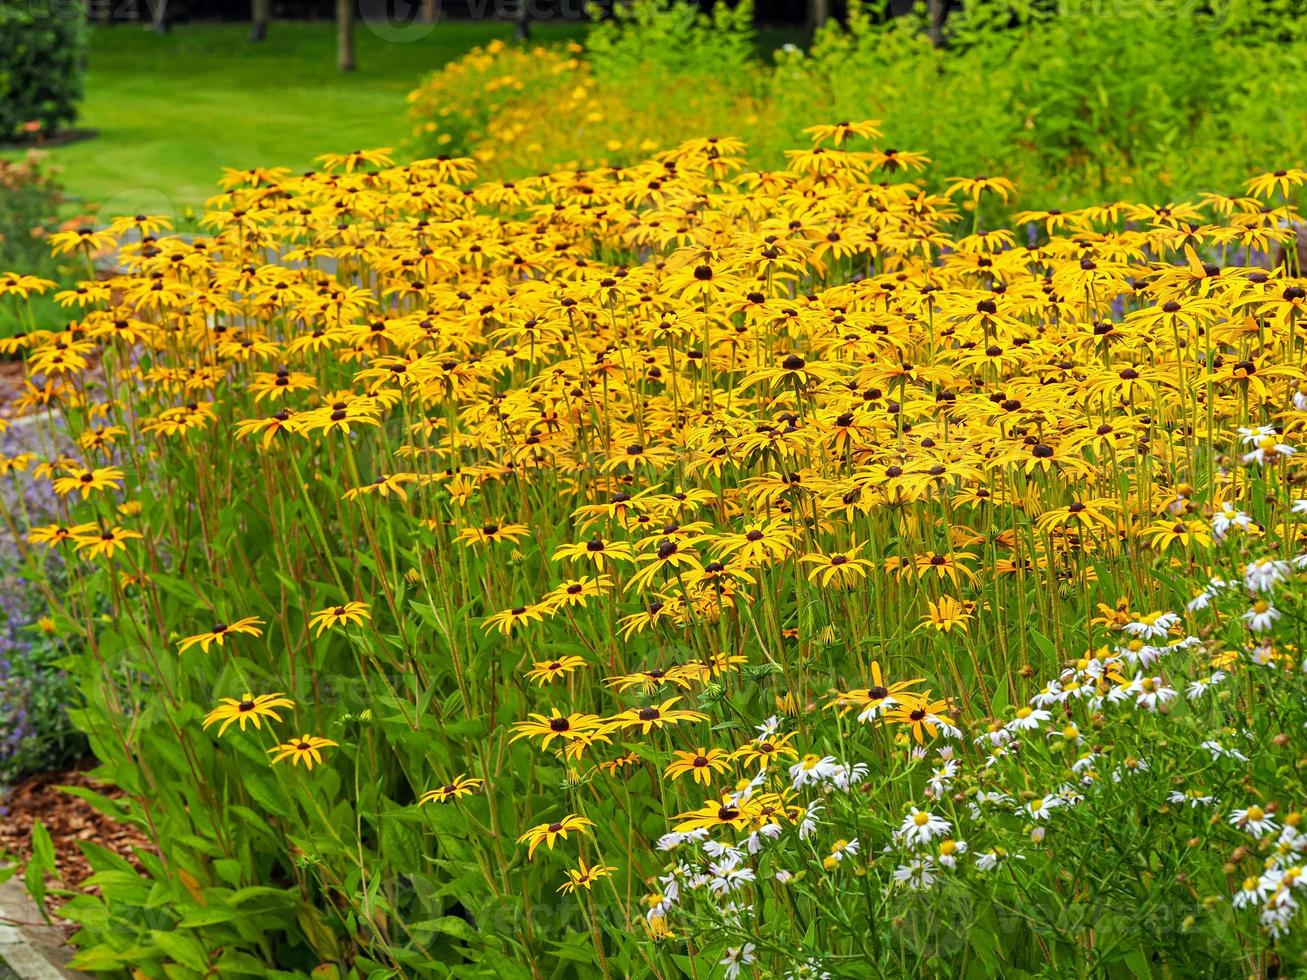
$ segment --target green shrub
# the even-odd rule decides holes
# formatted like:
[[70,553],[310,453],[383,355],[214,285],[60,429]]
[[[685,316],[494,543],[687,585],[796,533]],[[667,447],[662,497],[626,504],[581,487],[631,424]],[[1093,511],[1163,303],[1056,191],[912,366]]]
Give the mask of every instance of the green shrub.
[[[707,71],[717,78],[740,79],[756,64],[752,0],[742,0],[737,4],[716,3],[710,14],[701,12],[697,5],[676,0],[635,0],[626,4],[614,4],[611,19],[596,18],[586,42],[586,53],[598,76],[610,81],[634,83],[635,91],[660,89],[657,83],[671,76],[699,75]],[[659,90],[659,97],[670,94]]]
[[57,0],[0,0],[0,140],[11,140],[32,132],[47,132],[71,123],[76,117],[78,102],[82,95],[82,80],[85,58],[85,38],[80,4]]
[[[911,17],[884,18],[877,3],[850,2],[844,22],[829,21],[806,51],[787,44],[768,65],[757,57],[747,5],[714,7],[711,17],[678,0],[639,0],[593,26],[584,51],[592,83],[578,100],[575,77],[557,77],[481,104],[485,139],[466,150],[508,178],[581,161],[586,167],[626,163],[634,133],[640,147],[671,147],[700,131],[740,137],[750,146],[750,163],[763,167],[784,166],[784,150],[804,140],[806,126],[845,119],[877,119],[890,147],[931,151],[930,187],[949,176],[1000,173],[1016,181],[1022,204],[1068,208],[1112,197],[1161,201],[1236,189],[1247,174],[1301,164],[1307,127],[1307,19],[1295,16],[1302,0],[1159,0],[1144,7],[1059,0],[1034,5],[1003,0],[976,0],[949,18],[946,48],[933,49],[924,30],[924,8]],[[419,127],[433,121],[438,100],[417,100]],[[453,88],[458,79],[451,73],[430,91]]]
[[52,266],[46,236],[55,226],[61,193],[52,168],[46,164],[44,155],[38,151],[30,151],[20,160],[0,160],[0,269],[40,269],[47,272]]
[[66,651],[37,625],[18,626],[11,621],[0,629],[0,787],[14,784],[31,773],[63,770],[74,765],[87,754],[86,738],[73,728],[66,714],[66,708],[77,700],[74,684],[62,666]]
[[[51,255],[47,237],[56,227],[62,194],[53,168],[47,165],[43,152],[32,150],[19,160],[0,160],[0,273],[19,269],[63,283],[70,281],[68,274]],[[57,322],[63,312],[49,295],[34,296],[29,303],[20,303],[15,295],[10,297],[0,296],[0,338],[34,329],[45,323]]]
[[[1145,8],[1105,11],[1101,4],[1070,0],[1038,6],[979,0],[949,18],[947,48],[933,50],[923,30],[923,14],[884,22],[854,0],[845,24],[833,22],[818,32],[809,51],[781,50],[769,87],[769,113],[782,146],[797,138],[804,126],[833,118],[877,118],[887,139],[902,148],[930,148],[936,176],[1002,172],[1016,180],[1024,202],[1066,207],[1111,196],[1161,201],[1209,190],[1232,191],[1246,173],[1293,165],[1303,156],[1301,134],[1307,126],[1307,89],[1300,69],[1305,54],[1301,27],[1276,15],[1277,4],[1218,4],[1200,8],[1187,0],[1159,0]],[[777,148],[753,139],[759,163],[769,163]]]

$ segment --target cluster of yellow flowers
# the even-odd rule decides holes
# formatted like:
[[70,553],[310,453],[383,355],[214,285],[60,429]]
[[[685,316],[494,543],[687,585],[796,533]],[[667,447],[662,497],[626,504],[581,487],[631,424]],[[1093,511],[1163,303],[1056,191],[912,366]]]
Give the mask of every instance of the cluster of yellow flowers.
[[[775,732],[715,747],[704,731],[677,745],[752,680],[775,678],[778,708],[799,715],[818,703],[870,715],[920,744],[963,718],[993,716],[991,697],[1057,660],[1044,637],[1096,601],[1100,576],[1150,595],[1158,565],[1201,569],[1221,509],[1275,530],[1291,501],[1266,498],[1268,469],[1284,466],[1307,417],[1303,330],[1307,280],[1265,260],[1292,237],[1301,169],[1256,177],[1244,193],[1191,203],[1022,212],[1016,229],[985,229],[985,203],[1016,191],[1000,177],[958,178],[940,195],[914,181],[923,154],[868,145],[879,135],[872,121],[814,127],[782,171],[750,171],[738,140],[699,138],[636,165],[478,184],[473,160],[443,157],[394,166],[386,149],[330,156],[318,172],[230,171],[204,219],[212,235],[176,237],[148,216],[57,234],[56,248],[86,255],[113,248],[120,273],[57,294],[76,320],[8,341],[29,366],[22,408],[56,407],[69,418],[77,453],[5,461],[53,482],[65,519],[31,531],[31,542],[113,562],[114,607],[139,610],[142,642],[219,649],[230,636],[265,655],[231,659],[246,689],[254,663],[282,693],[226,699],[207,718],[223,728],[299,709],[318,643],[350,630],[364,677],[412,670],[490,726],[481,751],[461,761],[479,777],[408,772],[426,803],[492,792],[510,740],[524,739],[611,778],[641,764],[640,741],[670,754],[664,774],[706,787],[738,765],[743,774],[798,753]],[[741,806],[687,799],[680,829],[781,819],[782,797]],[[156,598],[186,576],[212,609],[165,616]],[[310,736],[273,748],[277,758],[330,763],[335,741]],[[530,852],[591,824],[572,814],[526,832]],[[949,699],[882,678],[880,662],[953,689]],[[0,300],[52,285],[17,273],[0,276]],[[534,710],[501,722],[501,690]],[[568,880],[585,887],[612,868],[584,864]],[[1232,458],[1228,442],[1242,425],[1245,446]],[[280,516],[312,498],[290,527]]]
[[647,95],[596,72],[583,56],[581,45],[518,47],[497,41],[475,49],[424,79],[408,96],[413,143],[440,152],[464,151],[486,175],[504,178],[537,173],[542,169],[593,167],[640,162],[661,147],[706,130],[744,125],[775,140],[779,128],[760,104],[724,79],[699,78],[693,88],[686,85],[677,100],[666,99],[660,86],[650,85]]

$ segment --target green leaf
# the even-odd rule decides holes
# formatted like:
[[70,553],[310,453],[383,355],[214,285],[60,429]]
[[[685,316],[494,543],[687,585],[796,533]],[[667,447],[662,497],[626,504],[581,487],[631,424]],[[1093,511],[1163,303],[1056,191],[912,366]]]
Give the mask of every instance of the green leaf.
[[56,875],[55,853],[51,838],[42,821],[38,818],[33,824],[31,834],[31,856],[24,874],[26,890],[40,910],[42,915],[49,921],[49,917],[44,908],[47,891],[45,880],[47,875]]
[[207,971],[209,964],[204,945],[195,937],[183,932],[175,931],[151,930],[150,939],[169,957],[184,966],[200,972]]

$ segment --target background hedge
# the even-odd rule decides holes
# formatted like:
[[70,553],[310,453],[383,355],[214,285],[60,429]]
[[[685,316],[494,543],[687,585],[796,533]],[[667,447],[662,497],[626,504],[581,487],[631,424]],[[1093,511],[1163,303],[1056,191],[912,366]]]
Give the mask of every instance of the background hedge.
[[26,127],[39,123],[42,130],[48,132],[68,125],[76,118],[77,104],[81,97],[86,46],[82,5],[74,0],[0,0],[0,141],[13,140],[23,135]]

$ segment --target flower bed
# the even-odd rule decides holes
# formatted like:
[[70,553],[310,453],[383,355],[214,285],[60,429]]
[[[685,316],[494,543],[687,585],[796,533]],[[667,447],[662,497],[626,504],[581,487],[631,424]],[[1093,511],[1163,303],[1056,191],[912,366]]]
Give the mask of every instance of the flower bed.
[[[56,633],[81,639],[70,663],[82,702],[71,714],[155,852],[140,852],[140,870],[92,841],[84,846],[98,894],[70,897],[81,968],[154,976],[833,975],[1269,972],[1299,966],[1303,720],[1300,431],[1307,412],[1301,270],[1252,265],[1288,236],[1307,171],[1281,170],[1194,203],[1023,212],[1012,230],[986,223],[1015,189],[992,175],[953,179],[936,195],[914,181],[924,157],[882,145],[875,122],[816,126],[782,171],[752,171],[737,140],[697,139],[634,166],[481,184],[466,157],[393,165],[385,150],[326,156],[320,172],[231,171],[205,219],[211,235],[183,241],[147,215],[55,234],[54,248],[75,257],[125,241],[116,278],[56,294],[73,322],[17,340],[32,382],[19,407],[62,420],[76,449],[6,458],[9,477],[51,487],[59,512],[26,532],[26,576],[40,582],[61,555],[72,585],[52,594]],[[0,281],[10,298],[52,287],[12,273]]]

